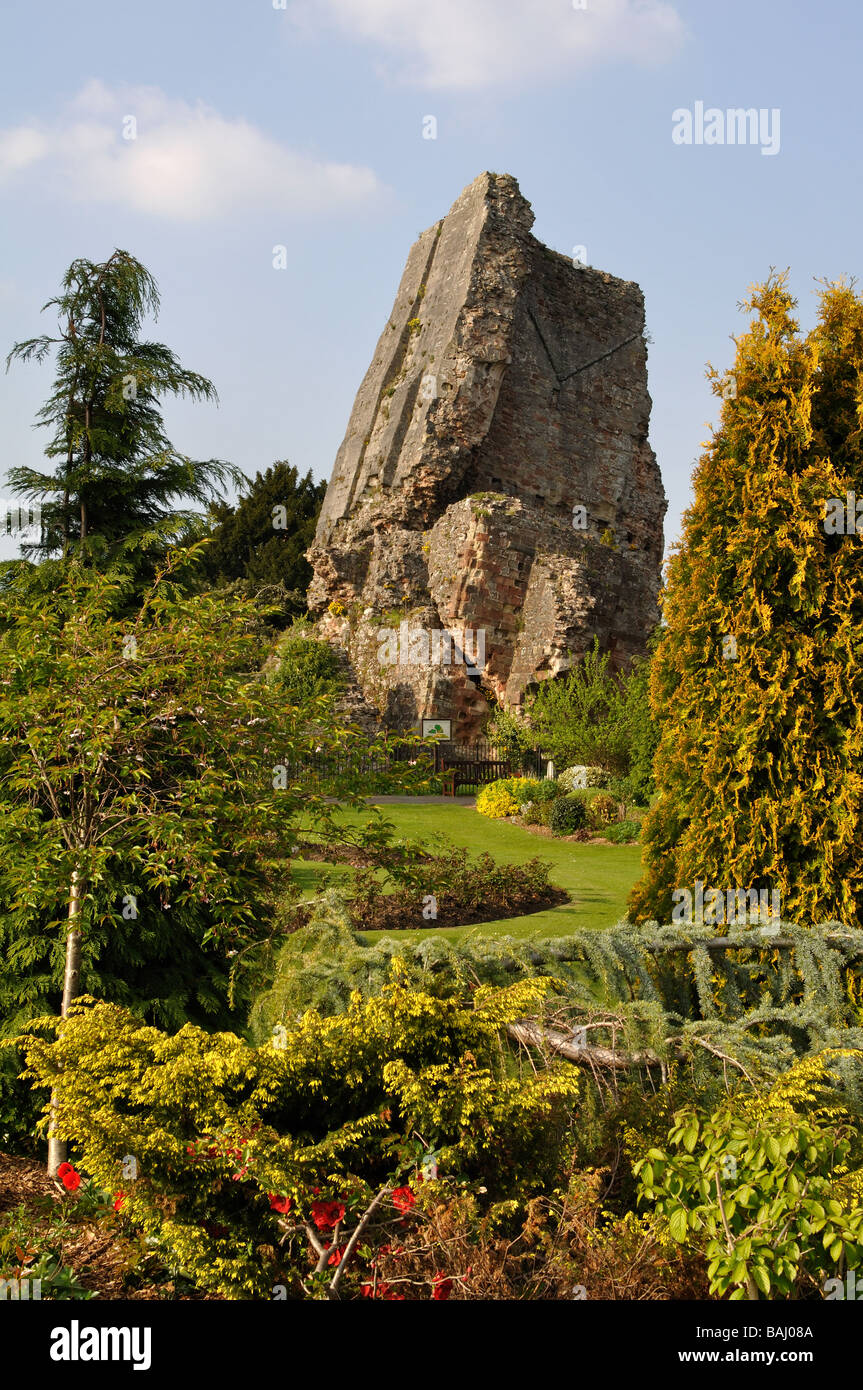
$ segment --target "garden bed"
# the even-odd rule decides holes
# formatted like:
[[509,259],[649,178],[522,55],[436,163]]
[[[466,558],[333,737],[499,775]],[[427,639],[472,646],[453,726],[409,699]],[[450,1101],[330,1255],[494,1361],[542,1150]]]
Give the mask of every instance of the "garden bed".
[[[299,847],[304,859],[348,865],[356,870],[347,905],[355,930],[394,931],[428,927],[460,927],[524,916],[571,902],[570,893],[549,881],[550,864],[535,857],[520,863],[497,863],[487,852],[471,859],[465,850],[455,847],[419,860],[411,882],[398,884],[386,892],[377,874],[388,857],[351,845],[321,847],[303,844]],[[313,908],[299,901],[282,918],[289,931],[295,931],[307,923]]]

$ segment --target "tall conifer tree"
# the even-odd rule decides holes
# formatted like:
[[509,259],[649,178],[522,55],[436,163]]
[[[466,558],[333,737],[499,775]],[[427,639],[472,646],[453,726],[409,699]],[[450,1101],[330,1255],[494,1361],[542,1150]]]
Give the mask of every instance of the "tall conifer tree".
[[45,455],[56,463],[52,473],[18,465],[9,471],[9,482],[15,493],[41,503],[41,539],[22,546],[35,559],[66,554],[83,545],[91,556],[112,559],[121,551],[149,549],[162,556],[170,543],[183,536],[196,513],[188,507],[209,505],[228,480],[238,485],[243,475],[219,460],[195,461],[177,451],[165,434],[160,404],[163,397],[179,395],[202,401],[216,400],[215,388],[207,378],[183,368],[174,353],[163,344],[140,339],[145,317],[159,313],[158,285],[146,268],[126,251],[118,249],[102,264],[77,258],[63,277],[61,293],[43,307],[58,311],[58,336],[45,334],[14,345],[6,361],[42,361],[56,349],[56,373],[51,394],[37,416],[37,423],[52,431]]
[[653,667],[651,696],[661,735],[654,769],[660,795],[646,822],[644,873],[629,902],[634,918],[669,920],[674,888],[778,888],[784,919],[805,924],[831,919],[858,922],[863,906],[863,555],[863,536],[838,533],[834,516],[849,491],[863,497],[863,302],[843,281],[823,286],[816,327],[802,337],[785,275],[773,275],[743,307],[756,311],[748,331],[739,339],[731,376],[710,373],[723,400],[720,422],[695,472],[693,504],[685,515],[682,540],[669,565],[664,600],[665,627]]

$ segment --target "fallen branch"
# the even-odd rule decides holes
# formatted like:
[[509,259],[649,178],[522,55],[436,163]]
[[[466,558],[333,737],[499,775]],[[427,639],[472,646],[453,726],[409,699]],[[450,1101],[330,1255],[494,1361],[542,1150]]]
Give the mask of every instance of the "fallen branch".
[[[615,1070],[664,1066],[663,1059],[657,1054],[649,1050],[628,1054],[619,1053],[609,1048],[584,1044],[573,1039],[573,1035],[557,1029],[541,1027],[528,1019],[506,1025],[506,1032],[510,1037],[524,1045],[548,1050],[578,1065],[588,1068],[598,1067]],[[671,1050],[679,1061],[686,1056],[682,1049]]]
[[[589,1023],[580,1028],[567,1032],[554,1028],[541,1026],[530,1020],[521,1020],[507,1025],[506,1031],[509,1036],[523,1045],[553,1052],[566,1060],[589,1069],[601,1068],[619,1071],[657,1067],[664,1070],[666,1064],[664,1059],[651,1050],[622,1054],[611,1048],[587,1044],[574,1037],[574,1032],[586,1032],[587,1028],[609,1026],[608,1021]],[[737,1068],[754,1087],[755,1082],[741,1062],[693,1033],[688,1040],[691,1045],[700,1047],[727,1064]],[[665,1039],[670,1056],[677,1061],[686,1061],[689,1055],[682,1036],[678,1035]]]

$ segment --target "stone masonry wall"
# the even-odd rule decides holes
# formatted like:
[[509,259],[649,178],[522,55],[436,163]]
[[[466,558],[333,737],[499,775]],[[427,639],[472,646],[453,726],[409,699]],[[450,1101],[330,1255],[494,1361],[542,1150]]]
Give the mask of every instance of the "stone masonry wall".
[[[410,252],[396,300],[355,402],[309,555],[315,571],[309,599],[322,633],[345,650],[367,701],[390,727],[410,727],[422,716],[450,717],[460,740],[478,735],[492,695],[512,708],[535,683],[565,670],[598,638],[619,667],[641,652],[656,621],[665,496],[650,442],[643,298],[636,285],[572,263],[531,236],[533,213],[511,177],[484,173],[460,195],[447,217],[423,234]],[[382,638],[407,622],[409,630],[480,629],[486,642],[482,673],[425,657]]]

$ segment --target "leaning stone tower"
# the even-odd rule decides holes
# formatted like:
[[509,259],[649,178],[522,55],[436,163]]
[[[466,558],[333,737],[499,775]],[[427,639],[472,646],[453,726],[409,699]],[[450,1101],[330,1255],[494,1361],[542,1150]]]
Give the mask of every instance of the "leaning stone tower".
[[[643,297],[637,285],[574,263],[532,237],[533,213],[513,177],[484,173],[462,192],[445,218],[426,231],[411,249],[396,299],[356,398],[309,555],[315,572],[308,601],[323,634],[345,651],[364,698],[390,727],[410,728],[422,717],[452,720],[452,738],[471,740],[481,729],[489,692],[509,707],[519,706],[528,688],[567,669],[597,637],[619,667],[641,652],[657,620],[665,494],[650,443]],[[466,631],[483,639],[473,671],[422,642],[421,633]]]

